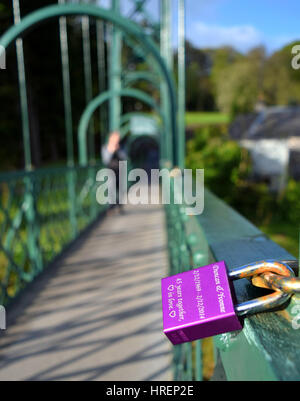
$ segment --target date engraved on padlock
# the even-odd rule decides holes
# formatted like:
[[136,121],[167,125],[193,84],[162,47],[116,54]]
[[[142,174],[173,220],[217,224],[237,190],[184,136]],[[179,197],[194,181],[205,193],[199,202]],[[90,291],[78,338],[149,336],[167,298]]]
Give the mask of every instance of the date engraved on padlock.
[[[228,272],[224,261],[219,262],[162,279],[163,331],[174,345],[241,329],[240,317],[262,312],[268,312],[285,304],[294,292],[299,292],[299,284],[295,277],[293,269],[294,261],[280,261],[272,259],[268,259],[251,263],[234,269]],[[260,287],[273,288],[274,292],[267,295],[245,301],[234,306],[232,281],[243,278],[252,279],[252,283]]]
[[174,345],[216,335],[221,333],[234,331],[243,329],[241,323],[235,311],[232,295],[231,284],[229,281],[225,263],[222,261],[213,264],[165,278],[161,280],[163,314],[163,330],[165,334]]

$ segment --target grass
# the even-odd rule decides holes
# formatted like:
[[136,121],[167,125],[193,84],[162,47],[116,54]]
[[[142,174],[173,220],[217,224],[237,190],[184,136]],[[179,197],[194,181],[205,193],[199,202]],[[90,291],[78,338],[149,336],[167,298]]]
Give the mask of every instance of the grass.
[[269,236],[273,241],[288,251],[292,255],[297,258],[299,257],[299,228],[297,224],[294,225],[288,222],[281,221],[279,222],[272,222],[267,225],[260,225],[259,229]]
[[195,127],[203,125],[216,124],[227,124],[230,122],[230,118],[228,114],[219,112],[187,112],[186,115],[186,123],[187,127],[191,127],[195,128]]

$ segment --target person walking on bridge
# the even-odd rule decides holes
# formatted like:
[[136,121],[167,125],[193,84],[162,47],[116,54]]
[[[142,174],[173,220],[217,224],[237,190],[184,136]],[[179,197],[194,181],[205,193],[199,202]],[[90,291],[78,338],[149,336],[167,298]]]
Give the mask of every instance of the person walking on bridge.
[[113,131],[109,136],[107,144],[102,147],[102,159],[104,164],[109,168],[114,171],[116,178],[116,185],[117,203],[120,213],[123,214],[124,210],[123,206],[121,203],[121,196],[119,196],[120,181],[119,172],[119,161],[127,161],[127,155],[124,149],[121,145],[121,137],[119,131]]

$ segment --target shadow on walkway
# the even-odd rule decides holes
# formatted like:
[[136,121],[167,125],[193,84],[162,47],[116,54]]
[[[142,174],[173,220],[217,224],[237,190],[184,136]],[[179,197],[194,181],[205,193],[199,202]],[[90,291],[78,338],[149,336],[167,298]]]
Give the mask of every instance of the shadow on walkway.
[[160,278],[166,274],[166,257],[163,214],[159,206],[143,206],[135,207],[127,206],[125,215],[120,216],[116,213],[97,225],[64,254],[55,265],[48,269],[30,288],[8,314],[7,331],[0,337],[0,380],[171,380],[170,366],[171,358],[169,345],[162,332],[161,302],[160,295]]

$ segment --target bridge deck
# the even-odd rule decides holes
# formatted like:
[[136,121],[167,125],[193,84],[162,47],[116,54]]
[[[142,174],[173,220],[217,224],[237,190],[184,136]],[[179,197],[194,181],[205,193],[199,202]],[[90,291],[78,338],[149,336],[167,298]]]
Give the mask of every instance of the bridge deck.
[[0,380],[171,380],[170,365],[170,348],[161,331],[160,279],[166,272],[166,256],[162,209],[158,206],[127,206],[125,215],[115,214],[98,223],[83,237],[76,242],[55,265],[51,267],[30,286],[30,291],[24,293],[8,313],[7,331],[0,336]]

